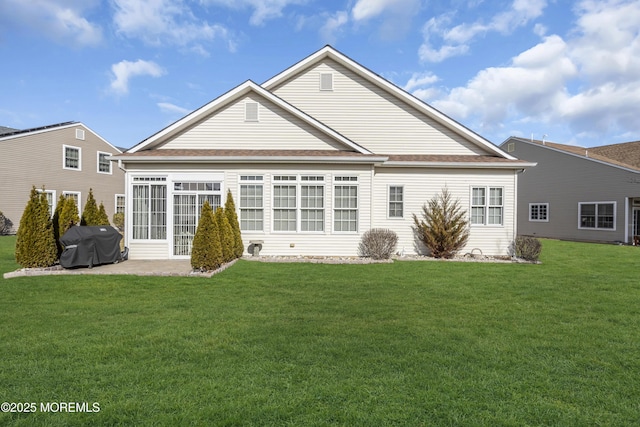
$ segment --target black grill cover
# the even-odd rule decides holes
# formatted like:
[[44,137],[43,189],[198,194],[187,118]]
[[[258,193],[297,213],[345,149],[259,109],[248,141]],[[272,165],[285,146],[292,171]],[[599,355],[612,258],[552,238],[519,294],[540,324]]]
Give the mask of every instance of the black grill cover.
[[114,228],[110,226],[73,226],[60,238],[60,242],[64,248],[59,261],[61,266],[65,268],[86,267],[92,267],[96,265],[115,263],[121,260],[120,242],[122,238],[121,234]]

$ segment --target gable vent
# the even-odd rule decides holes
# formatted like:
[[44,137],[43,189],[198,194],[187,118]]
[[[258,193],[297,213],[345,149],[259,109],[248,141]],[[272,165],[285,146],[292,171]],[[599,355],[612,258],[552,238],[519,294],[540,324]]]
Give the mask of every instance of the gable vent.
[[331,73],[320,73],[320,90],[323,91],[332,91],[333,89],[333,74]]
[[79,140],[85,140],[85,131],[81,129],[76,129],[75,132],[75,138]]
[[508,143],[507,147],[507,151],[510,153],[515,151],[515,143]]
[[245,121],[250,122],[257,122],[258,120],[258,105],[260,105],[256,102],[246,102],[245,105]]

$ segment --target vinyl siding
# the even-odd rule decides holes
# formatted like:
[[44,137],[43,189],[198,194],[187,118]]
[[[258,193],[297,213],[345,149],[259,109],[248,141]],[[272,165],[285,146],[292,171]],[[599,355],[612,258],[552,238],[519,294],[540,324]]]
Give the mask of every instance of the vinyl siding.
[[[458,154],[463,155],[486,154],[482,149],[421,113],[334,61],[327,59],[274,89],[275,94],[373,152],[381,154]],[[334,73],[334,89],[330,91],[320,91],[319,86],[320,73]]]
[[[503,226],[485,225],[473,225],[470,229],[470,238],[467,245],[460,253],[466,253],[479,248],[484,255],[508,255],[509,246],[515,237],[515,176],[513,171],[454,170],[379,168],[374,178],[373,228],[388,228],[394,230],[399,236],[397,252],[409,254],[426,252],[424,247],[416,241],[412,227],[414,223],[412,213],[422,219],[422,206],[435,196],[440,194],[445,185],[455,199],[458,199],[463,210],[470,213],[471,187],[504,187],[503,199],[504,197]],[[388,187],[399,185],[404,187],[404,218],[388,218]]]
[[[625,224],[625,214],[631,223],[631,212],[625,212],[625,198],[640,198],[640,174],[565,153],[552,150],[548,148],[514,140],[509,140],[515,143],[515,151],[511,153],[520,158],[539,163],[536,167],[529,169],[519,177],[518,222],[518,234],[572,240],[608,242],[625,241],[625,231],[629,229],[631,224]],[[582,202],[616,202],[616,230],[591,230],[578,228],[578,205]],[[529,222],[529,203],[549,203],[549,222]]]
[[[166,149],[282,149],[306,149],[313,150],[320,149],[327,150],[344,149],[344,146],[278,106],[257,95],[249,95],[214,113],[162,146]],[[258,103],[258,122],[245,122],[245,105],[246,101]]]
[[[84,126],[78,124],[73,126],[54,129],[43,132],[19,135],[10,139],[0,140],[0,148],[2,152],[0,159],[0,191],[2,195],[0,202],[0,209],[13,223],[14,231],[17,231],[22,213],[28,201],[32,185],[39,189],[43,187],[56,192],[56,201],[63,192],[81,192],[81,209],[85,206],[90,187],[97,203],[103,202],[110,221],[115,211],[115,194],[123,194],[125,187],[124,172],[112,163],[112,174],[97,173],[97,151],[115,154],[119,152]],[[63,145],[81,148],[81,171],[63,168]],[[75,129],[85,129],[85,140],[80,140],[75,138]]]

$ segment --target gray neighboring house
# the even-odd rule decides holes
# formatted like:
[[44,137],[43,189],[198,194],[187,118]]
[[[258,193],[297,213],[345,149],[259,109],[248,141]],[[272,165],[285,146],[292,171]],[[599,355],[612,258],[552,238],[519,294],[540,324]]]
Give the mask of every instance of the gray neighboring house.
[[124,211],[125,172],[116,163],[110,160],[110,156],[119,154],[123,151],[116,148],[82,123],[76,122],[67,122],[46,126],[22,130],[0,127],[0,200],[0,210],[13,224],[12,233],[17,231],[23,211],[27,204],[32,186],[46,191],[52,213],[60,195],[74,198],[81,214],[91,188],[98,204],[103,203],[111,221],[115,211]]
[[504,150],[518,158],[536,162],[538,166],[526,170],[518,179],[518,234],[578,241],[638,243],[640,239],[640,141],[586,148],[523,138],[511,137],[501,145]]

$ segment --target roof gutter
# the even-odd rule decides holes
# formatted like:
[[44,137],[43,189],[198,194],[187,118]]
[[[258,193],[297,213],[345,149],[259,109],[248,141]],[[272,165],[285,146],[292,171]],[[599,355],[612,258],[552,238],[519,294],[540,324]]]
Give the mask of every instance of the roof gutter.
[[111,156],[115,160],[121,160],[126,163],[132,162],[153,164],[154,163],[180,162],[185,163],[326,163],[376,164],[381,166],[389,157],[369,157],[363,158],[351,157],[311,156],[152,156],[127,156]]
[[388,161],[379,166],[384,167],[412,167],[445,168],[463,168],[486,169],[519,169],[531,167],[535,167],[538,163],[526,162],[518,162],[502,163],[498,162],[494,163],[478,162],[433,162],[411,161]]

